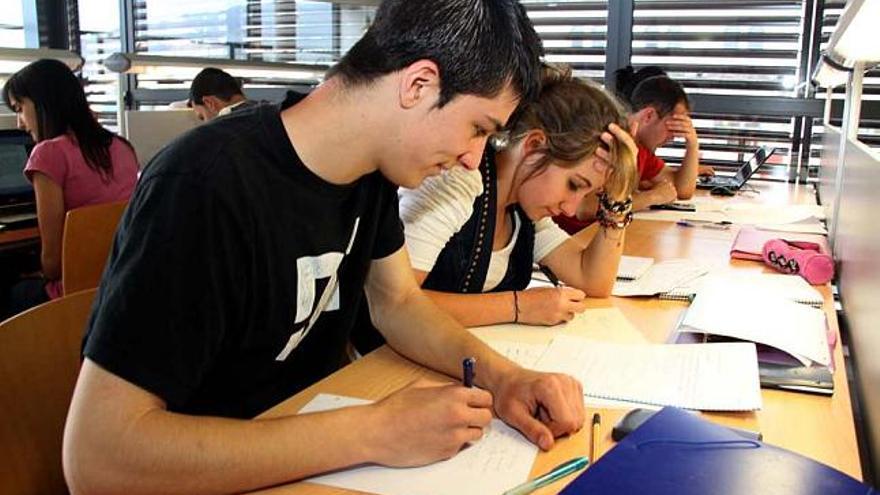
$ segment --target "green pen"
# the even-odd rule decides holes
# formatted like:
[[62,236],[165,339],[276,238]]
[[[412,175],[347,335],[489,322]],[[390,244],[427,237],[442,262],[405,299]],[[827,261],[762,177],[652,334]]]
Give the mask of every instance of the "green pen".
[[574,458],[559,465],[547,473],[526,482],[504,492],[503,495],[525,495],[530,493],[559,479],[584,468],[589,464],[589,459],[583,456]]

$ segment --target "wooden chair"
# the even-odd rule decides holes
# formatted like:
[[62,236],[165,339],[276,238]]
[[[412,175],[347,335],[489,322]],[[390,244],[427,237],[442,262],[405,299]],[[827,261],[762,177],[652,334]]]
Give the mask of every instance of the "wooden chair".
[[0,460],[0,493],[31,494],[58,494],[67,493],[61,462],[63,430],[67,413],[80,366],[81,340],[96,290],[91,289],[66,296],[32,308],[0,323]]
[[117,202],[77,208],[68,212],[65,221],[62,245],[62,272],[63,294],[69,294],[98,286],[110,249],[116,229],[127,202]]

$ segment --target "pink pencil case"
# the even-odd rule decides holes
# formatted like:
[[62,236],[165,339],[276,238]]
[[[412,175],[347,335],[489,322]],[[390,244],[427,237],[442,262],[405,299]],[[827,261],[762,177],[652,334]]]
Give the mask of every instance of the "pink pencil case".
[[820,285],[828,282],[834,277],[834,262],[832,257],[821,252],[818,245],[812,243],[798,242],[791,242],[781,239],[772,239],[763,244],[762,257],[764,263],[782,273],[799,274],[812,285]]

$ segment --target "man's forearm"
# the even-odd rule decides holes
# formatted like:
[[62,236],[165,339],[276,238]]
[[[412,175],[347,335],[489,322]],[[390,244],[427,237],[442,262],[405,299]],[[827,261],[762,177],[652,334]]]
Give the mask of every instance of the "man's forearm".
[[408,296],[390,302],[370,301],[370,310],[375,313],[374,322],[393,349],[412,360],[453,377],[461,379],[461,362],[466,357],[476,357],[478,361],[476,377],[476,383],[484,388],[493,389],[502,375],[518,366],[494,351],[464,328],[449,315],[443,311],[421,290],[411,292]]
[[123,396],[137,389],[111,374],[88,362],[82,371],[90,381],[96,372],[106,374],[98,380],[108,387],[78,387],[65,430],[64,453],[65,476],[73,494],[123,493],[127,495],[146,494],[187,494],[240,492],[303,478],[314,474],[374,460],[375,454],[369,450],[379,441],[368,437],[377,429],[364,426],[375,424],[375,411],[368,407],[350,408],[324,413],[259,420],[241,420],[177,414],[159,408],[143,409],[141,399],[121,400],[117,392],[123,390]]
[[511,322],[516,319],[515,302],[511,291],[469,294],[425,290],[424,293],[440,308],[455,319],[459,323],[465,327],[469,327]]
[[655,199],[652,192],[649,188],[648,190],[639,190],[634,192],[632,196],[633,201],[632,212],[642,211],[648,209],[651,205],[655,204]]
[[699,170],[699,146],[697,142],[686,144],[686,150],[681,165],[675,175],[675,179],[674,184],[680,200],[690,199],[693,195],[696,189],[696,183]]

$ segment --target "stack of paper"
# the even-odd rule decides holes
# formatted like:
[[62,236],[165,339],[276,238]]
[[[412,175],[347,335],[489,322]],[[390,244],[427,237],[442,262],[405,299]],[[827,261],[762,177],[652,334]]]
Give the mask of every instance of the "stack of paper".
[[689,300],[701,292],[703,287],[716,287],[726,292],[729,303],[736,307],[741,297],[758,294],[764,294],[768,297],[782,297],[791,301],[816,307],[821,307],[824,301],[822,294],[808,283],[801,277],[796,275],[774,274],[754,272],[720,271],[715,271],[692,280],[665,293],[660,295],[660,299],[685,299]]
[[[481,495],[502,492],[527,480],[538,449],[518,432],[497,419],[493,419],[483,438],[464,449],[451,459],[420,467],[408,468],[392,468],[375,465],[361,466],[307,479],[310,482],[363,492],[390,495]],[[366,400],[319,393],[300,413],[319,412],[343,407],[367,404]]]
[[732,293],[723,282],[715,281],[702,287],[681,323],[678,332],[707,334],[754,342],[772,347],[788,353],[807,367],[815,363],[825,366],[831,365],[831,356],[826,328],[826,318],[822,310],[794,302],[781,295],[765,291],[742,292]]
[[617,281],[612,290],[612,295],[621,297],[634,296],[652,296],[669,291],[688,282],[708,272],[708,268],[691,260],[669,260],[654,264],[638,279],[630,281]]
[[761,409],[760,385],[755,346],[751,343],[735,343],[672,345],[631,345],[613,344],[566,336],[558,336],[552,342],[535,367],[542,371],[567,373],[581,380],[585,397],[623,401],[638,404],[681,407],[686,409],[737,411]]

